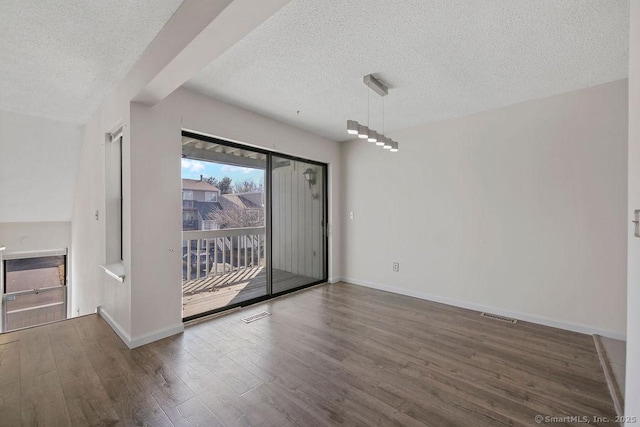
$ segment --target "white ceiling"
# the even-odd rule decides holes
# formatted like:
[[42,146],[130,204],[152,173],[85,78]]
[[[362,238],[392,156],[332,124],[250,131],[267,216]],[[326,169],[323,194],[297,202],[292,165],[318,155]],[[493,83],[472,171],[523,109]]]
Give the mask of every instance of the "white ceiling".
[[182,0],[10,0],[1,0],[0,5],[0,103],[0,109],[74,123],[84,123],[98,107],[114,86],[127,72],[182,2]]
[[[367,122],[367,90],[361,81],[364,74],[375,73],[392,88],[385,99],[386,131],[404,128],[434,120],[459,116],[625,78],[628,72],[629,2],[605,0],[351,0],[342,2],[321,0],[294,0],[185,84],[187,88],[248,109],[336,140],[348,140],[345,128],[347,118]],[[381,131],[381,98],[371,92],[371,128]]]

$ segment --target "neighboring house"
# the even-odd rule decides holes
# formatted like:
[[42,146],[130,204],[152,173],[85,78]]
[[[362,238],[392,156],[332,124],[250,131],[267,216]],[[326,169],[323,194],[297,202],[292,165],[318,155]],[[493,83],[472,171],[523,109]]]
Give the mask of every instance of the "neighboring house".
[[221,194],[220,190],[206,181],[201,176],[200,180],[182,179],[182,212],[183,230],[210,230],[224,228],[253,227],[263,225],[264,221],[263,192],[259,192],[228,194]]
[[264,225],[264,205],[262,192],[245,193],[223,194],[220,201],[222,210],[214,212],[214,215],[219,224],[220,228],[230,228],[259,227]]
[[222,209],[219,202],[221,192],[217,187],[204,180],[202,174],[199,180],[186,179],[182,179],[182,230],[196,230],[215,229],[219,228],[214,219],[210,213],[217,209]]

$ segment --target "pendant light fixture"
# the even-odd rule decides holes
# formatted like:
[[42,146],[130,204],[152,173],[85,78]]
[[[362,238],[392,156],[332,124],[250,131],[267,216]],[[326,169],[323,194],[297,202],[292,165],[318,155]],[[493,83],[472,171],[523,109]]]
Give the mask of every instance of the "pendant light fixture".
[[383,132],[381,133],[369,128],[369,96],[370,92],[367,93],[367,126],[362,125],[354,120],[347,120],[347,133],[351,135],[356,135],[361,139],[366,139],[366,140],[393,152],[398,152],[398,143],[390,139],[384,135],[384,96],[388,95],[388,90],[387,86],[371,74],[368,75],[364,76],[363,81],[366,86],[382,97],[382,124]]
[[347,123],[347,130],[348,134],[357,135],[358,133],[358,122],[357,122],[353,120],[348,120]]
[[363,139],[367,139],[368,137],[368,128],[362,125],[358,125],[358,138]]

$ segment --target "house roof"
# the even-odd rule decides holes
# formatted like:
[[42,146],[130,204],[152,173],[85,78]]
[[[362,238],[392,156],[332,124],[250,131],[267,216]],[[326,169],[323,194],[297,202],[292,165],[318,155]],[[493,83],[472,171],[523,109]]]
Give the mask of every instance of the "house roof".
[[261,193],[255,192],[257,193],[231,194],[224,194],[221,196],[221,200],[223,207],[231,205],[243,209],[254,209],[261,208],[260,204],[256,203],[256,196],[261,200]]
[[219,192],[221,191],[215,186],[207,182],[202,180],[182,179],[182,190],[186,190],[214,191]]

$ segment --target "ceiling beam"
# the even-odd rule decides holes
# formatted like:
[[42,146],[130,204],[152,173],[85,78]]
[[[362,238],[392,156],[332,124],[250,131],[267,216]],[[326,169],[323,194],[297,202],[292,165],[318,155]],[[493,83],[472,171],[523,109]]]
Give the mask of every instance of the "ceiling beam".
[[166,52],[158,52],[159,57],[154,65],[160,69],[146,85],[140,89],[132,100],[152,107],[186,82],[223,53],[260,25],[291,0],[186,0],[153,41],[143,56],[148,55],[150,50],[155,51],[159,44],[175,54],[168,58]]

